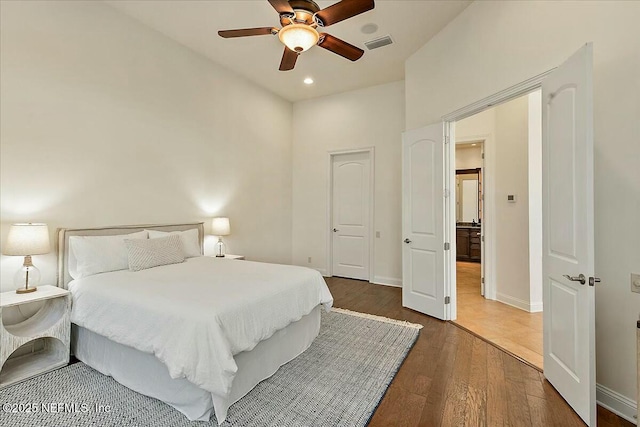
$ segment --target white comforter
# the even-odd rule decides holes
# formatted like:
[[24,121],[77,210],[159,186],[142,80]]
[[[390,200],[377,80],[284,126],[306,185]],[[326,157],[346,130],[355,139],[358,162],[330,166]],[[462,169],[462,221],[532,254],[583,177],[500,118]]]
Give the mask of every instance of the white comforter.
[[195,384],[221,397],[228,397],[237,368],[233,355],[253,348],[261,341],[270,337],[273,333],[308,314],[320,303],[329,311],[333,299],[322,277],[317,271],[302,267],[198,257],[189,259],[184,263],[158,267],[137,272],[121,271],[100,274],[72,281],[69,286],[73,296],[72,322],[117,342],[153,354],[166,365],[172,378],[185,377]]

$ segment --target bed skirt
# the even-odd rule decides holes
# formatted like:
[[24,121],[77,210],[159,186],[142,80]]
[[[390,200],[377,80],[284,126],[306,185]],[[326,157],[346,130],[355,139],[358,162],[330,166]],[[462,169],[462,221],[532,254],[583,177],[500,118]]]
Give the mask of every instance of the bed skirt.
[[215,395],[193,384],[185,378],[172,379],[166,366],[155,356],[115,342],[103,336],[76,325],[72,325],[72,351],[79,360],[103,374],[111,376],[118,382],[139,393],[161,400],[181,412],[190,420],[209,421],[214,410],[219,424],[225,420],[229,407],[251,391],[259,382],[270,377],[283,365],[294,359],[308,348],[319,333],[321,306],[317,306],[310,314],[278,331],[270,338],[261,342],[253,350],[240,353],[234,356],[238,369],[230,395],[226,398]]

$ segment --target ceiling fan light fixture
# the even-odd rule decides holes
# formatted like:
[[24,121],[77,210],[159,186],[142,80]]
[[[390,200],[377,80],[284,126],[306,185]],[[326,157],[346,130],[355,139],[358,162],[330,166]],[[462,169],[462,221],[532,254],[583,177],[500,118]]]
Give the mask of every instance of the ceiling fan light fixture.
[[285,26],[278,33],[279,38],[283,44],[291,50],[300,53],[307,50],[318,43],[319,39],[319,35],[316,29],[306,24],[294,24],[296,23]]

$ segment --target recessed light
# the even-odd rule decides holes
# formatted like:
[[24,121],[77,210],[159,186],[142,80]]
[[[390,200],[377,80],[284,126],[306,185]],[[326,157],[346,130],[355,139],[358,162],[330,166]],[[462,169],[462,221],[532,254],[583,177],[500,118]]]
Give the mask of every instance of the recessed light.
[[314,80],[310,77],[308,77],[303,80],[303,81],[306,85],[310,85],[314,83]]
[[477,144],[476,143],[472,143],[471,146],[476,146]]

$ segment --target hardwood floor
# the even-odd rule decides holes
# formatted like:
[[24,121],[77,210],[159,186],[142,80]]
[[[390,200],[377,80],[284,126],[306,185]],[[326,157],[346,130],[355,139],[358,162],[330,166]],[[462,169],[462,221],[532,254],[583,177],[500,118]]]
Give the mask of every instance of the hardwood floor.
[[[489,426],[585,426],[581,420],[537,370],[533,368],[449,322],[444,322],[402,307],[401,302],[401,289],[361,281],[337,278],[326,278],[327,283],[334,297],[336,307],[418,323],[424,326],[416,343],[401,367],[368,425],[374,427],[405,426],[467,426],[472,427]],[[601,427],[633,427],[634,425],[599,407],[597,424]]]
[[542,370],[543,366],[543,313],[529,313],[503,303],[486,299],[480,295],[481,264],[472,262],[457,262],[457,318],[454,322],[485,339],[512,353]]

